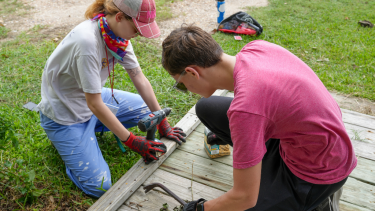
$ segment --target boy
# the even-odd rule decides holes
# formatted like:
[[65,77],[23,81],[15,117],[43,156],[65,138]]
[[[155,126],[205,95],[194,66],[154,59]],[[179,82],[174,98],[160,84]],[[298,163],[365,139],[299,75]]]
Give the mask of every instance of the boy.
[[[235,56],[227,55],[209,34],[195,26],[185,26],[173,31],[163,42],[162,65],[176,81],[175,88],[196,93],[204,97],[196,104],[196,112],[203,124],[214,133],[209,137],[210,144],[230,144],[233,148],[233,188],[219,198],[208,201],[202,199],[188,203],[183,209],[187,211],[203,210],[207,211],[266,210],[317,210],[322,208],[330,210],[330,206],[323,207],[344,184],[348,176],[355,167],[357,162],[350,140],[346,132],[339,107],[317,76],[304,62],[282,47],[262,40],[256,40],[249,43]],[[216,89],[226,89],[234,92],[234,98],[211,96]]]

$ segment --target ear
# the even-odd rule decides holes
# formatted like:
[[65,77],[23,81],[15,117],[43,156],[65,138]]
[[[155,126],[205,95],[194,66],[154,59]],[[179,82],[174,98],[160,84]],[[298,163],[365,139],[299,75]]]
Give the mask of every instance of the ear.
[[199,79],[200,75],[199,71],[200,73],[200,71],[199,67],[194,65],[194,66],[192,65],[187,67],[186,66],[185,70],[187,74],[190,74],[197,79]]
[[121,22],[121,21],[124,17],[122,13],[120,12],[118,12],[115,16],[116,23],[117,22]]

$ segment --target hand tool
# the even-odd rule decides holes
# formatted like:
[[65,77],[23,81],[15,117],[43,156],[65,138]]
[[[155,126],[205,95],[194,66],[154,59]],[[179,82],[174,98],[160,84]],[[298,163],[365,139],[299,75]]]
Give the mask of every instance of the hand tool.
[[[147,130],[146,140],[156,141],[160,142],[159,140],[155,139],[155,133],[157,129],[157,127],[156,126],[166,117],[170,114],[171,110],[171,108],[165,108],[158,111],[153,112],[147,116],[143,118],[138,122],[138,126],[141,131],[146,132]],[[160,158],[161,154],[160,152],[156,152],[156,156]]]
[[154,183],[144,186],[145,193],[149,192],[151,190],[155,187],[159,187],[169,194],[171,196],[176,200],[182,205],[188,204],[187,203],[171,191],[163,185],[159,183]]

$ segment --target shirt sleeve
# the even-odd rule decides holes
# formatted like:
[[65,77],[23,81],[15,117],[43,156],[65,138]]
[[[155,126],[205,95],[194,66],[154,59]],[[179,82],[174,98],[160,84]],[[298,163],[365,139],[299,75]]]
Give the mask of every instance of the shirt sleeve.
[[129,43],[126,49],[126,53],[123,59],[123,61],[117,61],[126,69],[132,69],[137,67],[140,66],[138,62],[137,58],[134,52],[131,42],[129,40]]
[[237,111],[231,111],[233,112],[228,112],[228,116],[230,124],[231,137],[233,142],[233,167],[237,169],[243,169],[248,168],[254,166],[259,163],[262,159],[267,150],[265,144],[267,138],[266,135],[268,128],[272,123],[269,119],[260,115]]
[[80,85],[85,93],[101,93],[101,82],[99,65],[97,60],[94,56],[86,55],[82,56],[77,57],[77,66],[79,78],[77,80]]

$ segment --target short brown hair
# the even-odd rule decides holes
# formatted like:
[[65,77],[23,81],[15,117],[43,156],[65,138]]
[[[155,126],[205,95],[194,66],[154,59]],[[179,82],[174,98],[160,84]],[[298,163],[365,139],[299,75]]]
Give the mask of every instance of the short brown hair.
[[212,38],[212,36],[200,28],[196,26],[190,25],[184,25],[180,28],[176,29],[170,33],[170,35],[163,41],[162,46],[163,50],[162,55],[162,65],[169,73],[173,75],[177,74],[181,74],[186,67],[190,65],[195,65],[206,68],[214,65],[220,62],[223,51],[219,44]]
[[87,19],[91,19],[93,18],[100,13],[103,13],[107,15],[115,15],[119,12],[121,12],[126,20],[132,20],[132,18],[121,11],[117,8],[113,2],[113,0],[95,0],[87,9],[85,13],[85,18]]

